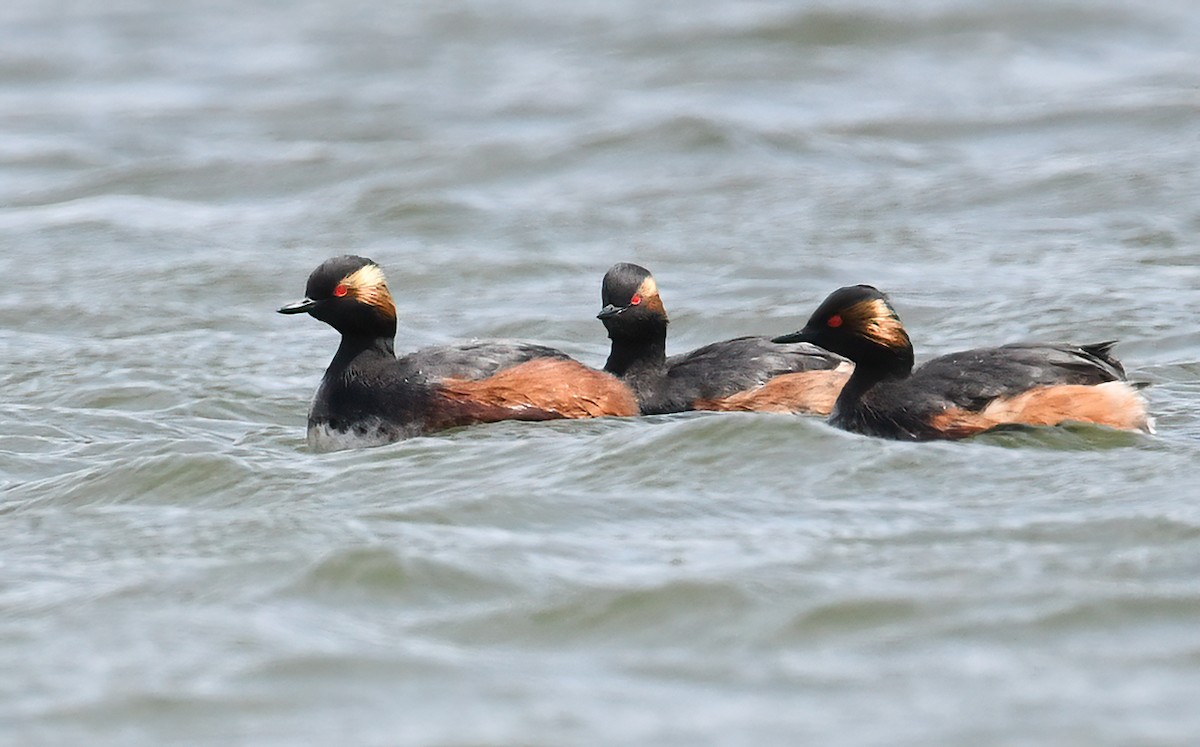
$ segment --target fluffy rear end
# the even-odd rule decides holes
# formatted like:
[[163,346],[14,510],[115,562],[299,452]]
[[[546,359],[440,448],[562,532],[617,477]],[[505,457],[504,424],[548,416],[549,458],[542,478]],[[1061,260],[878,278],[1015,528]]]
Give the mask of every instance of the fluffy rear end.
[[932,418],[930,425],[946,438],[966,437],[1000,425],[1015,424],[1038,426],[1053,426],[1068,422],[1088,423],[1123,430],[1153,432],[1153,421],[1148,414],[1145,400],[1135,386],[1123,381],[1111,381],[1096,385],[1060,385],[1035,388],[1014,396],[995,399],[977,413],[951,407]]

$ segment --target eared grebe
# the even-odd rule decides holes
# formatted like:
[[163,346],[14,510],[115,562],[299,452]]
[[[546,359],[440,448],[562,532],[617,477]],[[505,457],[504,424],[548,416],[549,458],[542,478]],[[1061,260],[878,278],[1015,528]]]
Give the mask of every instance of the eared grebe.
[[707,345],[688,353],[667,358],[665,352],[668,318],[654,279],[649,270],[634,264],[618,263],[607,272],[602,283],[602,311],[597,315],[604,323],[613,344],[604,370],[618,376],[632,388],[644,415],[695,410],[797,412],[828,415],[841,388],[849,376],[850,363],[811,344],[774,345],[768,337],[741,337]]
[[1102,425],[1118,429],[1152,431],[1152,422],[1137,386],[1128,382],[1121,363],[1109,354],[1114,342],[1085,345],[1022,343],[964,351],[935,358],[913,372],[913,348],[899,318],[884,294],[871,286],[863,285],[839,288],[822,303],[801,331],[775,338],[777,343],[811,342],[854,360],[855,370],[839,396],[829,422],[841,428],[873,436],[909,440],[963,438],[1005,424],[1050,426],[1072,421]]
[[380,266],[366,258],[343,255],[323,262],[309,277],[304,300],[278,309],[283,314],[307,313],[337,329],[342,341],[318,388],[308,417],[308,443],[315,450],[377,445],[441,429],[481,422],[638,415],[637,404],[629,388],[609,374],[591,369],[552,348],[522,343],[478,342],[424,349],[397,359],[394,352],[396,310]]

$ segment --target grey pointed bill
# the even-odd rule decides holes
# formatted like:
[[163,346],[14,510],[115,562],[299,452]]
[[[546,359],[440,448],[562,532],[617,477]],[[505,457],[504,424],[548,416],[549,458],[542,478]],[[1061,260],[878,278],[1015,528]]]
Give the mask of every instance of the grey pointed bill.
[[782,343],[813,342],[811,335],[807,329],[798,331],[772,338],[772,343]]
[[293,314],[306,313],[319,304],[321,302],[306,298],[304,299],[284,306],[278,309],[278,313],[285,314]]
[[614,317],[625,311],[628,307],[621,307],[611,304],[606,304],[597,315],[597,318],[602,320]]

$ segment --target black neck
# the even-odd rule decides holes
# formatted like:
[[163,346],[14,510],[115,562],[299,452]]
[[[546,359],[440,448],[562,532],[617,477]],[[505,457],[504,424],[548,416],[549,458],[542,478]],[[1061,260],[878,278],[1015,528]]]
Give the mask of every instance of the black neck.
[[864,395],[881,382],[907,379],[911,374],[914,362],[912,348],[898,351],[890,350],[886,355],[876,356],[863,356],[858,360],[854,360],[855,366],[852,374],[844,386],[836,402],[835,412],[845,412],[847,407],[854,407]]
[[661,329],[656,329],[651,335],[634,338],[610,335],[612,343],[609,357],[603,369],[619,377],[623,377],[646,371],[657,371],[665,368],[666,325],[662,325]]
[[367,335],[343,335],[338,349],[329,367],[330,370],[341,369],[348,367],[362,355],[385,357],[395,359],[394,344],[394,337],[379,337]]

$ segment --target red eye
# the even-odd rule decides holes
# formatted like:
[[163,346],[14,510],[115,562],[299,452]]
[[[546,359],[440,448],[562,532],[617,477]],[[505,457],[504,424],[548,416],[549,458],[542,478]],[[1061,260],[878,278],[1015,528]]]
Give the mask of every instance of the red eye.
[[836,315],[836,314],[828,318],[827,322],[827,326],[833,328],[837,328],[843,325],[843,319],[840,315]]
[[348,288],[343,284],[338,284],[333,291],[333,296],[340,298],[346,296],[348,292]]
[[635,293],[630,300],[630,305],[637,306],[642,302],[642,297],[638,294]]

